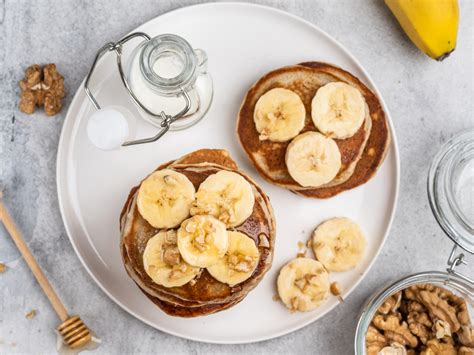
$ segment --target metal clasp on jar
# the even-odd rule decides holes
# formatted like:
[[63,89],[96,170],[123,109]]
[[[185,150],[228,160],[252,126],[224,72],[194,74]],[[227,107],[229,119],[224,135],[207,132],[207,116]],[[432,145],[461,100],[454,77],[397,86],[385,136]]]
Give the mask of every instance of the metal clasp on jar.
[[453,274],[461,278],[466,281],[474,284],[474,280],[462,274],[454,269],[460,265],[465,265],[469,264],[465,261],[465,255],[462,253],[456,255],[457,247],[459,246],[455,245],[454,245],[449,257],[448,262],[448,266],[447,271],[449,274]]

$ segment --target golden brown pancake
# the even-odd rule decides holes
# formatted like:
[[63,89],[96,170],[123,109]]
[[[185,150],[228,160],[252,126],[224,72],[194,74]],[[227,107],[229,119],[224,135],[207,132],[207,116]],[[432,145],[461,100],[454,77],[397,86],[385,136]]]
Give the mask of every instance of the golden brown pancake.
[[[371,173],[367,172],[368,178],[359,180],[350,179],[357,169],[358,162],[362,159],[366,151],[366,146],[372,131],[373,125],[377,124],[375,131],[379,132],[378,144],[372,146],[376,151],[371,151],[375,157],[381,155],[382,159],[371,159],[379,165],[382,161],[389,143],[389,134],[385,115],[376,96],[361,82],[351,74],[337,67],[328,64],[316,62],[308,62],[275,70],[265,75],[252,86],[244,99],[239,113],[237,125],[237,133],[244,149],[258,171],[266,180],[272,183],[289,189],[308,197],[327,198],[366,182],[374,173],[377,167]],[[254,107],[259,98],[267,91],[277,87],[287,88],[297,93],[301,98],[305,106],[306,112],[305,126],[301,132],[318,131],[311,120],[311,102],[316,92],[321,86],[333,81],[342,81],[355,87],[360,90],[366,100],[368,113],[364,123],[352,137],[345,139],[334,139],[341,153],[342,167],[333,181],[323,186],[316,188],[305,188],[292,179],[288,172],[285,161],[286,148],[290,142],[282,142],[260,141],[253,119]],[[360,170],[357,176],[361,175]]]
[[141,289],[140,289],[147,297],[161,309],[166,313],[173,316],[184,317],[186,318],[212,314],[229,308],[240,302],[244,297],[242,297],[230,302],[219,304],[212,304],[204,305],[196,307],[186,307],[176,306],[175,304],[161,300],[158,298],[151,296]]
[[218,165],[234,170],[238,170],[238,167],[236,163],[231,157],[228,151],[221,149],[200,149],[184,156],[177,160],[173,162],[173,165],[180,164],[201,164],[210,163]]
[[[189,283],[179,287],[167,288],[153,282],[144,270],[142,257],[147,241],[159,231],[142,218],[136,206],[136,197],[139,186],[133,188],[121,213],[121,232],[122,236],[121,251],[124,264],[128,274],[147,295],[161,308],[169,314],[188,317],[209,314],[227,308],[241,300],[255,287],[269,268],[272,262],[275,233],[275,224],[273,214],[268,198],[258,186],[251,179],[241,172],[235,169],[237,166],[226,151],[218,150],[201,150],[183,157],[174,162],[170,162],[161,166],[156,170],[165,168],[172,169],[184,174],[191,180],[197,190],[200,184],[208,176],[221,170],[230,170],[242,175],[253,187],[255,198],[254,209],[251,216],[241,225],[233,229],[244,233],[255,241],[260,253],[260,259],[256,269],[250,278],[243,282],[233,287],[215,280],[204,268],[194,283]],[[262,237],[268,241],[266,245],[261,245]]]
[[372,122],[372,127],[362,155],[358,162],[354,171],[348,180],[339,185],[327,188],[321,188],[309,190],[297,190],[293,192],[307,197],[320,198],[328,198],[361,185],[365,183],[372,178],[383,161],[390,145],[390,134],[387,119],[377,96],[353,75],[339,68],[324,63],[312,62],[307,62],[301,64],[315,69],[319,69],[331,72],[342,72],[347,78],[351,78],[351,81],[358,84],[369,108]]

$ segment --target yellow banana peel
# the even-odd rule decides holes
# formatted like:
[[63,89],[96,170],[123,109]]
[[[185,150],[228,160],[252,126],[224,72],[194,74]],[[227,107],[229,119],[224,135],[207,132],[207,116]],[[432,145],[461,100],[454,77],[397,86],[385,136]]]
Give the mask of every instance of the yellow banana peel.
[[459,17],[459,9],[457,0],[385,0],[385,2],[396,18],[407,35],[416,46],[430,57],[440,61],[446,58],[455,49],[456,45]]

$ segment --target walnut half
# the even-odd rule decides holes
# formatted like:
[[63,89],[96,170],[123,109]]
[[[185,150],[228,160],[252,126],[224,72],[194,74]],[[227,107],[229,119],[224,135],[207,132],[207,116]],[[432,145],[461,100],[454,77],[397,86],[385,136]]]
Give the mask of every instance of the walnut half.
[[47,64],[41,69],[40,65],[34,64],[26,69],[24,79],[19,82],[21,93],[19,105],[20,110],[25,113],[30,114],[34,113],[36,107],[44,107],[44,111],[48,116],[52,116],[58,113],[62,107],[62,99],[65,95],[64,88],[64,78],[57,70],[55,64]]

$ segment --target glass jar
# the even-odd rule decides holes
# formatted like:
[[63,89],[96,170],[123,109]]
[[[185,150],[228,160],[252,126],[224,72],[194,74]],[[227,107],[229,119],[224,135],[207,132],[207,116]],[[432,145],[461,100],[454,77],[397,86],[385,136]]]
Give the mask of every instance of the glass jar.
[[[464,298],[468,305],[474,305],[474,281],[455,270],[458,265],[465,264],[464,255],[456,252],[458,246],[470,253],[474,253],[474,130],[470,130],[455,137],[448,141],[434,158],[428,174],[428,196],[433,213],[440,226],[455,243],[448,260],[448,267],[447,272],[431,271],[411,275],[398,280],[376,292],[367,302],[363,308],[357,325],[355,337],[355,354],[366,354],[366,345],[365,341],[367,330],[377,310],[389,296],[412,285],[429,283],[438,286],[443,287]],[[474,313],[471,307],[470,312],[471,320],[474,324]]]
[[[463,278],[446,272],[439,272],[434,271],[422,273],[414,274],[397,281],[379,291],[370,298],[363,308],[357,325],[355,337],[355,354],[366,354],[366,343],[365,341],[367,330],[376,312],[386,299],[395,293],[413,285],[422,284],[431,284],[445,288],[454,293],[464,298],[468,304],[474,304],[474,284]],[[470,312],[471,320],[474,323],[473,313],[471,308]]]
[[435,157],[430,168],[428,180],[428,195],[431,208],[437,221],[448,236],[458,245],[470,253],[474,253],[474,130],[470,130],[455,137],[446,143],[440,151]]
[[[84,92],[96,110],[89,118],[87,129],[89,140],[97,148],[104,150],[112,150],[121,147],[155,142],[170,130],[180,130],[191,126],[200,120],[207,112],[211,104],[213,96],[213,86],[211,77],[207,70],[207,55],[203,50],[193,49],[187,41],[177,35],[169,34],[160,35],[153,38],[143,32],[133,32],[115,42],[108,42],[99,49],[84,82]],[[125,107],[115,105],[103,109],[91,91],[90,82],[94,71],[100,59],[108,52],[116,52],[118,71],[123,84],[143,118],[159,129],[152,137],[124,141],[128,138],[134,138],[130,128],[131,114],[124,115]],[[139,45],[135,47],[128,59],[126,69],[122,66],[122,57],[124,45],[136,37],[142,39]]]
[[[163,34],[142,42],[132,53],[127,63],[128,83],[133,94],[132,98],[140,100],[140,112],[145,120],[158,127],[162,127],[161,111],[170,116],[181,116],[170,126],[170,130],[179,130],[193,125],[203,117],[209,108],[212,100],[213,92],[212,80],[207,70],[207,55],[203,50],[195,49],[183,38],[173,34]],[[179,115],[186,106],[185,94],[189,99],[189,107],[183,115]]]

